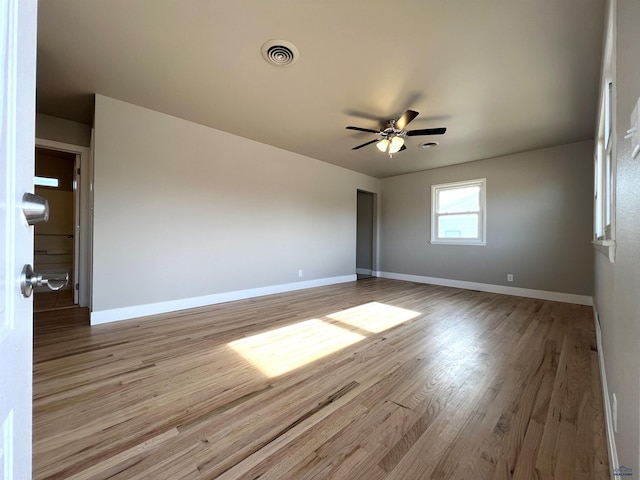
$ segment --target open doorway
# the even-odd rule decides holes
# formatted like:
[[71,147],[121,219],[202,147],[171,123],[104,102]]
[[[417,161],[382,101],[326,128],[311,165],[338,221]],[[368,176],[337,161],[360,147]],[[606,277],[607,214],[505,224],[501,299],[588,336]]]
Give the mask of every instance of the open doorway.
[[[53,295],[47,296],[37,295],[42,292],[49,293],[48,289],[36,291],[34,299],[34,310],[64,308],[75,306],[91,308],[91,262],[92,240],[91,224],[92,188],[92,165],[90,159],[90,148],[36,137],[36,175],[59,179],[59,188],[37,185],[34,190],[38,194],[48,199],[50,206],[50,221],[35,227],[34,251],[34,267],[41,266],[42,269],[34,268],[38,273],[45,272],[56,273],[60,270],[69,273],[69,283],[65,290],[60,292],[60,302]],[[73,265],[69,271],[69,259]],[[69,207],[69,198],[73,201]],[[60,214],[64,218],[56,218]],[[72,296],[71,306],[69,300]]]
[[376,195],[370,192],[359,190],[357,192],[357,223],[356,246],[356,274],[358,279],[370,278],[374,276],[375,268],[375,245]]
[[72,307],[78,304],[78,297],[76,288],[77,280],[77,264],[76,227],[78,220],[76,216],[76,188],[77,154],[37,147],[35,157],[35,194],[46,198],[49,203],[49,221],[34,225],[34,270],[42,274],[66,274],[70,277],[67,285],[58,291],[51,291],[45,286],[34,288],[34,311],[41,311]]

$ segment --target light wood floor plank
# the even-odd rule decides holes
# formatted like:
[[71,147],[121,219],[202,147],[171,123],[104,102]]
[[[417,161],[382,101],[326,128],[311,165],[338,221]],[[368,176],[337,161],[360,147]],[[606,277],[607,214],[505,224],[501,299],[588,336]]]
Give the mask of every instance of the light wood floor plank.
[[82,308],[36,313],[34,348],[34,479],[202,480],[203,479],[386,479],[606,479],[609,475],[592,311],[589,307],[376,278],[345,284],[311,289],[91,327]]

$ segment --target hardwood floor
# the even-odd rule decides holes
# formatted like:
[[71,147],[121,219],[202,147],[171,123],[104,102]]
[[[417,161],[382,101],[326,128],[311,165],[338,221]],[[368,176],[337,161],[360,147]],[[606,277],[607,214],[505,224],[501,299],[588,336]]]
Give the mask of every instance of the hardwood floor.
[[235,302],[143,319],[89,327],[82,308],[36,314],[34,357],[34,478],[80,479],[390,479],[609,479],[597,354],[591,307],[373,278],[368,280]]

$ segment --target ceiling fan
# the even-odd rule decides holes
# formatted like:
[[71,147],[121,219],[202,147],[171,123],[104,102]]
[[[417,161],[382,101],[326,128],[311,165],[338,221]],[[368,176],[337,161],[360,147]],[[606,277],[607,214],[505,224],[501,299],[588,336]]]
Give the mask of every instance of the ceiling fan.
[[352,150],[356,150],[376,142],[377,148],[384,153],[388,153],[390,157],[395,153],[406,149],[404,142],[404,137],[427,135],[443,135],[446,131],[446,127],[409,130],[405,130],[406,126],[420,114],[412,110],[406,110],[399,119],[392,119],[387,122],[387,126],[383,129],[379,130],[370,129],[353,126],[347,126],[346,129],[367,132],[377,134],[377,138],[352,148]]

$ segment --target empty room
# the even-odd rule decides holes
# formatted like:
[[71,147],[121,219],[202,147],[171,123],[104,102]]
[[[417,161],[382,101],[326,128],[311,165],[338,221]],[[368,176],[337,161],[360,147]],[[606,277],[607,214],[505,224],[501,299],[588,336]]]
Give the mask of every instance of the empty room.
[[309,1],[4,0],[2,124],[4,257],[0,450],[5,478],[26,479],[610,479],[640,475],[640,242],[640,104],[640,62],[638,58],[640,5],[634,0],[595,0]]

